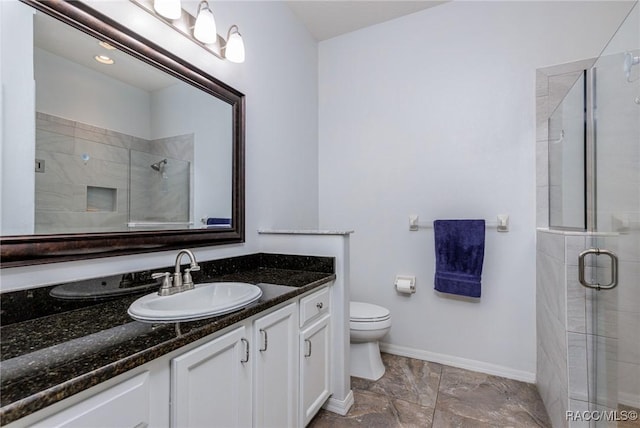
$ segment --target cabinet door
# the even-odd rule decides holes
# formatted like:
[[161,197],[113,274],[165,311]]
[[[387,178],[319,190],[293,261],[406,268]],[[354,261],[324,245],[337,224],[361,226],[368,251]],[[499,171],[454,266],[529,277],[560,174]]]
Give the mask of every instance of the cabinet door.
[[302,426],[306,426],[330,395],[330,316],[326,315],[303,330],[300,335],[300,369],[301,415]]
[[251,368],[249,343],[247,339],[247,329],[243,326],[171,360],[171,412],[172,426],[176,428],[201,427],[246,427],[251,425]]
[[76,427],[80,428],[93,427],[147,427],[149,420],[149,372],[144,372],[135,376],[72,406],[31,426],[47,428],[56,427]]
[[292,427],[298,424],[298,327],[297,304],[293,303],[285,307],[256,320],[254,324],[255,363],[254,378],[254,427]]

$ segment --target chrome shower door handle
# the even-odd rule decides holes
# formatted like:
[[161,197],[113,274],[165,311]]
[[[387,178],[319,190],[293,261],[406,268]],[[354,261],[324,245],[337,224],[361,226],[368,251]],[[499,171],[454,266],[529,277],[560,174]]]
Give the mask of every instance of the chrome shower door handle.
[[[618,283],[618,258],[614,253],[608,250],[596,248],[592,248],[581,252],[578,257],[579,267],[578,265],[579,283],[585,287],[600,290],[607,290],[615,288]],[[590,254],[595,254],[596,256],[603,255],[609,256],[611,263],[611,276],[609,284],[602,285],[598,283],[589,283],[585,278],[585,257]]]

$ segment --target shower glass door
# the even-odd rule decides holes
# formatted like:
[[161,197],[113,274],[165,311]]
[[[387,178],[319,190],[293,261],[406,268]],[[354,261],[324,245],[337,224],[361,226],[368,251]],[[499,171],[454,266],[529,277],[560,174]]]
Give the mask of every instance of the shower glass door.
[[[602,412],[601,420],[592,422],[591,426],[640,426],[640,422],[623,421],[640,407],[640,27],[639,12],[640,6],[636,4],[594,65],[592,88],[594,96],[593,100],[595,160],[595,233],[591,239],[591,247],[611,250],[618,258],[618,285],[610,290],[587,290],[587,325],[590,341],[588,345],[589,396],[592,410]],[[591,277],[600,284],[607,284],[612,276],[612,265],[608,257],[595,257],[596,261]],[[605,411],[615,416],[614,421]]]
[[180,228],[189,225],[190,213],[190,162],[134,150],[130,150],[130,212],[129,227],[142,228],[147,227],[155,229],[168,228],[166,229]]

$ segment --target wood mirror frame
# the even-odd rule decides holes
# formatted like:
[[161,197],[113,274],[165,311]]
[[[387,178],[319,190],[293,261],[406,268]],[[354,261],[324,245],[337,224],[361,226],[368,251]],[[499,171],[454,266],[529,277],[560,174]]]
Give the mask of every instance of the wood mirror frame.
[[83,3],[57,0],[20,0],[24,3],[92,36],[109,43],[121,50],[231,105],[233,125],[232,208],[231,228],[218,229],[195,229],[97,233],[87,233],[9,236],[0,237],[0,260],[2,268],[22,266],[169,250],[187,247],[209,246],[244,242],[244,178],[245,102],[243,94],[153,43]]

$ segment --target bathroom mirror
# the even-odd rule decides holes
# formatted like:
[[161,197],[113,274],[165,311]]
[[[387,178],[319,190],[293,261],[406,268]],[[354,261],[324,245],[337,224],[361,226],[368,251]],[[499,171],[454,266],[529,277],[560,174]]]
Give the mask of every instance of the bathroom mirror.
[[[32,61],[23,68],[34,71],[35,97],[26,83],[24,99],[34,98],[33,113],[7,119],[11,105],[5,105],[3,121],[6,129],[2,155],[16,168],[2,168],[2,237],[0,241],[2,267],[8,267],[174,249],[180,247],[224,244],[244,241],[244,95],[82,3],[22,0],[34,8],[32,50],[18,49],[16,68],[22,65],[19,61]],[[14,59],[3,51],[3,60]]]

